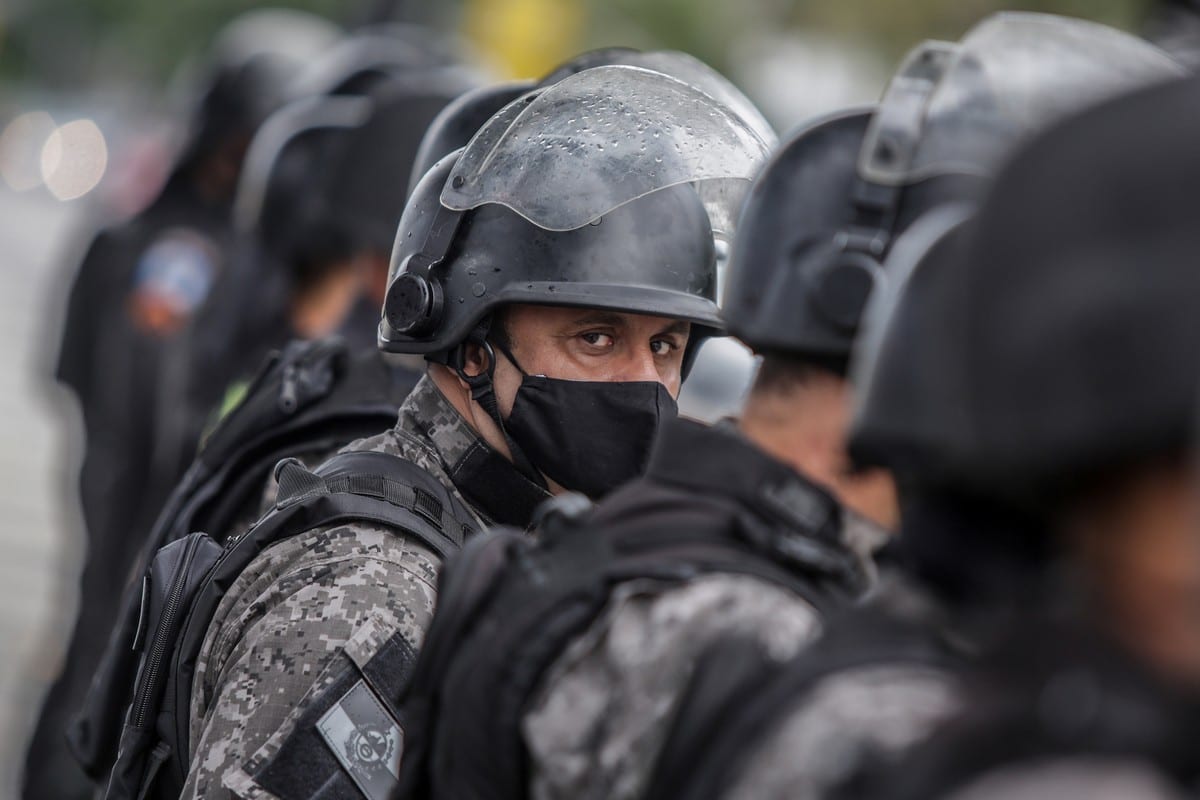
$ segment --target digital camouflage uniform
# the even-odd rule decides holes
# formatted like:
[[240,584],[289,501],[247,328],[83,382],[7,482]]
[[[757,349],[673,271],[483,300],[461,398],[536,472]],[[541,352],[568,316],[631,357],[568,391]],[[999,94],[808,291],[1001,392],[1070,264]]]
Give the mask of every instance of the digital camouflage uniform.
[[[351,662],[361,666],[396,632],[418,649],[433,611],[439,561],[432,551],[391,529],[363,524],[330,526],[290,538],[267,549],[238,578],[222,600],[198,657],[190,715],[191,767],[182,797],[269,797],[243,769],[248,760],[260,761],[271,756],[305,708]],[[426,375],[401,406],[397,426],[382,435],[350,444],[345,451],[374,451],[400,456],[424,468],[474,512],[480,525],[492,522],[487,513],[461,495],[454,479],[469,456],[488,448]]]

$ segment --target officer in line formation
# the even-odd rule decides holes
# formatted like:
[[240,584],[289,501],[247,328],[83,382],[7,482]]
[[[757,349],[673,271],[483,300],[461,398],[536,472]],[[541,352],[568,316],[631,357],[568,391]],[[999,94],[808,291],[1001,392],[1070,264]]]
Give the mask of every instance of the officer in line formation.
[[[162,270],[200,292],[162,351],[149,436],[174,487],[151,501],[155,520],[102,554],[112,582],[103,644],[74,642],[69,667],[92,678],[86,697],[51,695],[74,721],[45,717],[27,763],[26,796],[59,796],[35,784],[64,731],[92,786],[106,797],[770,798],[1185,797],[1200,790],[1193,736],[1200,727],[1200,488],[1192,449],[1200,363],[1186,262],[1196,243],[1187,199],[1199,173],[1200,88],[1177,60],[1147,42],[1098,24],[1034,13],[990,16],[956,42],[922,42],[904,61],[879,102],[813,120],[781,144],[755,107],[720,75],[685,54],[611,49],[582,55],[534,83],[481,86],[427,36],[391,29],[349,35],[286,84],[286,100],[257,120],[225,224],[231,244],[201,282],[178,259]],[[755,350],[763,361],[740,416],[711,426],[677,417],[679,391],[707,339],[727,332]],[[146,268],[125,261],[102,301],[123,310]],[[730,252],[723,303],[717,306],[718,253]],[[100,354],[72,354],[76,367],[101,370]],[[77,280],[74,308],[98,308]]]

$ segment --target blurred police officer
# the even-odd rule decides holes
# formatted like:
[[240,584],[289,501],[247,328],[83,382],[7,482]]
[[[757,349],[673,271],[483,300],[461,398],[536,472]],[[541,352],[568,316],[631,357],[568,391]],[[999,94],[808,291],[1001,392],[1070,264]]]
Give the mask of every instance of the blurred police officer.
[[[1018,155],[999,179],[955,253],[931,275],[914,274],[889,315],[889,337],[871,357],[879,402],[904,401],[906,430],[954,407],[960,411],[929,426],[920,455],[943,476],[951,473],[1005,507],[1021,508],[1043,520],[1047,550],[1060,567],[1045,604],[1026,606],[1013,635],[996,646],[972,677],[969,710],[909,762],[908,779],[890,775],[879,797],[1090,797],[1101,791],[1142,798],[1190,796],[1196,785],[1195,737],[1200,718],[1200,538],[1195,429],[1198,325],[1193,302],[1200,283],[1192,255],[1197,241],[1187,199],[1200,171],[1192,143],[1200,128],[1194,79],[1144,90],[1084,113],[1047,133]],[[928,385],[897,382],[900,358],[907,368],[938,364],[944,379]],[[864,437],[883,433],[864,426]]]
[[63,747],[62,731],[86,684],[127,578],[130,564],[162,496],[148,497],[148,489],[157,485],[153,468],[162,363],[168,350],[175,351],[191,316],[203,302],[226,264],[231,205],[243,155],[254,129],[282,99],[282,87],[297,67],[332,43],[338,33],[329,23],[307,14],[289,11],[257,11],[234,20],[215,41],[185,144],[160,194],[133,219],[98,233],[73,277],[55,377],[77,396],[84,423],[84,459],[78,483],[89,550],[80,588],[80,613],[61,677],[51,690],[27,758],[25,791],[27,797],[63,797],[85,790]]
[[[828,796],[878,751],[893,753],[910,745],[958,707],[959,688],[952,674],[1005,618],[1033,602],[1044,563],[1040,525],[1020,508],[1009,508],[958,482],[957,473],[931,475],[926,465],[913,460],[917,434],[948,425],[958,406],[946,403],[932,413],[924,395],[917,401],[903,388],[952,386],[946,367],[936,359],[895,358],[888,380],[857,381],[865,403],[853,444],[856,464],[891,468],[899,485],[902,525],[898,544],[889,548],[883,567],[884,581],[869,607],[832,619],[822,640],[785,667],[765,660],[754,670],[746,665],[762,656],[752,644],[717,654],[691,687],[656,777],[653,797]],[[956,44],[927,43],[912,53],[868,126],[862,151],[855,160],[865,200],[899,190],[899,209],[917,210],[918,217],[892,245],[878,302],[886,299],[916,261],[921,276],[954,257],[947,254],[971,203],[1005,153],[1031,131],[1074,106],[1137,83],[1180,73],[1179,67],[1154,47],[1101,25],[1042,15],[1004,14],[985,21]],[[928,317],[914,316],[909,323],[924,325],[950,348],[961,342]],[[735,679],[719,674],[732,660],[743,674]]]
[[[471,511],[477,525],[499,522],[525,527],[539,502],[567,488],[599,495],[639,472],[660,419],[671,416],[689,352],[718,325],[711,216],[693,182],[748,179],[763,157],[766,145],[719,104],[678,81],[643,70],[613,67],[587,71],[505,107],[465,149],[439,162],[418,185],[401,219],[379,339],[385,351],[423,354],[430,363],[426,374],[401,408],[397,428],[350,448],[392,454],[424,469]],[[403,531],[358,524],[299,533],[263,553],[228,590],[201,650],[192,702],[189,796],[249,795],[301,776],[271,766],[274,757],[299,754],[306,768],[316,762],[304,745],[321,732],[296,723],[311,716],[322,692],[379,657],[397,674],[420,645],[432,610],[438,557]],[[384,711],[390,699],[381,697],[373,716],[338,706],[354,724],[340,733],[400,730]],[[328,758],[347,759],[339,733],[318,746]],[[701,163],[701,148],[715,160]]]
[[[357,347],[374,347],[375,318],[382,302],[395,223],[403,209],[413,157],[429,122],[456,96],[473,85],[473,78],[437,45],[442,39],[430,30],[419,47],[408,30],[387,26],[354,34],[303,72],[291,88],[300,98],[273,115],[253,139],[234,211],[239,236],[230,264],[191,326],[186,352],[176,362],[162,414],[171,421],[162,427],[159,446],[161,472],[173,479],[192,456],[201,432],[222,404],[222,395],[234,383],[227,406],[270,350],[294,338],[309,340],[339,332]],[[378,181],[379,174],[396,175],[396,180]]]

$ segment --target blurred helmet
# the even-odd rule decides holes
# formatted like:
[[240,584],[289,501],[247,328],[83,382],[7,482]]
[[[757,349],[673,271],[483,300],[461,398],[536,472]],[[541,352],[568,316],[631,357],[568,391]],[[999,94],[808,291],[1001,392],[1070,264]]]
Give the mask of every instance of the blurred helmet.
[[410,184],[410,195],[420,179],[443,157],[466,146],[478,130],[494,115],[507,105],[534,88],[535,84],[530,80],[482,86],[462,94],[444,108],[429,125],[418,149],[412,169]]
[[331,261],[367,250],[388,254],[405,203],[413,159],[427,124],[448,104],[457,86],[430,85],[413,75],[378,75],[366,95],[314,97],[295,101],[271,117],[254,139],[239,188],[234,216],[241,231],[256,234],[269,251],[293,267],[303,261]]
[[682,386],[678,399],[679,413],[684,416],[711,423],[739,415],[758,366],[758,360],[744,345],[729,337],[715,337],[705,341],[697,353],[686,383]]
[[1044,134],[1009,163],[968,227],[949,226],[916,258],[902,290],[889,293],[870,314],[880,333],[867,341],[862,360],[863,387],[852,446],[857,459],[895,465],[926,479],[1034,503],[1049,501],[1088,478],[1132,462],[1181,451],[1193,436],[1200,355],[1200,320],[1194,301],[1200,294],[1200,273],[1194,262],[1200,239],[1192,210],[1200,166],[1195,144],[1200,133],[1200,86],[1191,80],[1148,89],[1083,113]]
[[233,137],[248,136],[273,112],[290,98],[288,87],[298,72],[339,40],[341,31],[327,20],[306,12],[284,9],[258,9],[238,16],[218,33],[202,69],[201,91],[193,111],[189,134],[180,162],[185,165],[205,156]]
[[494,115],[464,150],[444,159],[422,179],[400,222],[380,334],[380,347],[391,352],[421,353],[443,362],[493,310],[507,303],[521,303],[600,308],[686,319],[696,324],[691,349],[718,326],[714,234],[731,235],[735,211],[749,182],[767,156],[768,144],[740,117],[698,89],[661,73],[623,65],[592,68],[525,95]]
[[299,74],[289,87],[291,95],[296,98],[314,95],[362,94],[379,78],[407,74],[422,74],[429,83],[456,87],[455,96],[471,88],[479,81],[464,64],[464,59],[454,42],[436,31],[419,26],[390,23],[359,29],[331,48]]
[[779,351],[819,361],[837,370],[846,368],[867,298],[885,276],[883,265],[896,238],[921,215],[945,203],[968,201],[977,196],[1001,159],[1025,137],[1071,109],[1140,84],[1181,74],[1181,67],[1151,44],[1102,25],[1043,14],[1005,13],[988,18],[957,43],[925,42],[908,55],[877,107],[834,114],[803,129],[781,149],[759,179],[745,208],[739,238],[735,241],[723,307],[729,331],[757,351]]
[[[884,465],[911,480],[940,485],[944,476],[937,475],[949,451],[946,437],[966,427],[965,408],[957,403],[962,388],[954,382],[961,377],[950,366],[963,361],[966,344],[960,337],[945,336],[947,324],[957,322],[945,316],[924,313],[923,305],[932,299],[948,313],[961,314],[967,310],[940,293],[954,291],[953,273],[964,266],[962,253],[974,205],[948,204],[925,215],[898,238],[887,261],[888,281],[873,295],[864,314],[864,332],[855,351],[856,405],[851,451],[856,464]],[[919,307],[899,300],[904,292],[922,300]]]
[[247,155],[234,205],[234,224],[240,234],[254,239],[270,258],[294,270],[300,259],[315,263],[324,263],[346,257],[350,243],[330,232],[325,193],[333,178],[332,161],[341,144],[370,118],[372,107],[370,100],[360,97],[312,97],[295,101],[272,115],[256,134]]

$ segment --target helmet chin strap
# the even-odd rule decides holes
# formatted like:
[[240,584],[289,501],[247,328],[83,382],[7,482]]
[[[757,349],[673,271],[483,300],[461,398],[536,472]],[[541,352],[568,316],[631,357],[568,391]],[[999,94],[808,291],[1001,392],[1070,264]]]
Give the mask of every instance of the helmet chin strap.
[[[491,318],[486,318],[472,332],[466,341],[456,347],[451,356],[452,365],[458,375],[470,388],[472,398],[489,416],[497,425],[511,454],[513,463],[522,474],[543,489],[548,488],[545,479],[508,432],[499,408],[494,382],[496,354],[488,338]],[[476,375],[468,375],[464,369],[465,351],[468,344],[476,344],[483,348],[488,363],[485,369]],[[507,348],[500,346],[505,355],[524,376],[524,371],[508,353]]]

